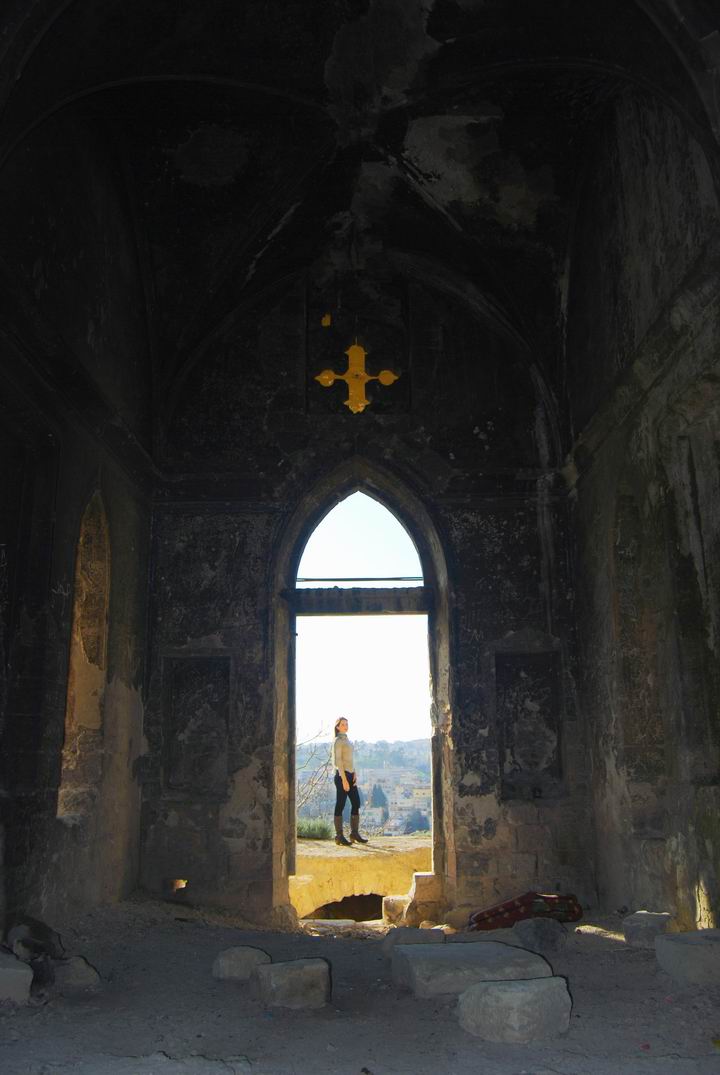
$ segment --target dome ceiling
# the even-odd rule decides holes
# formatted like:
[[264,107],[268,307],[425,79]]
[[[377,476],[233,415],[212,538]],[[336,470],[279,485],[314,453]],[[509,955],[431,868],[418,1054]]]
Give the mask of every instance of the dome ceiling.
[[558,352],[559,295],[576,183],[594,123],[609,99],[628,82],[669,102],[700,130],[707,121],[687,70],[646,10],[625,0],[598,5],[576,0],[540,6],[529,0],[341,0],[331,3],[213,0],[207,3],[78,0],[18,9],[5,51],[4,109],[0,133],[3,163],[61,112],[71,117],[121,167],[145,256],[160,383],[166,387],[228,322],[298,272],[381,271],[390,256],[412,259],[464,276],[528,345],[548,373]]

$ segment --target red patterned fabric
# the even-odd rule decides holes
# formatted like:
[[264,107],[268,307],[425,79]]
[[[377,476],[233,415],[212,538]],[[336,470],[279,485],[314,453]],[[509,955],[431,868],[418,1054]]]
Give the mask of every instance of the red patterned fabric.
[[571,894],[562,895],[528,892],[523,895],[494,906],[486,910],[476,912],[469,916],[468,930],[491,930],[511,926],[516,922],[527,918],[540,917],[551,918],[561,922],[574,922],[582,918],[582,910],[575,896]]

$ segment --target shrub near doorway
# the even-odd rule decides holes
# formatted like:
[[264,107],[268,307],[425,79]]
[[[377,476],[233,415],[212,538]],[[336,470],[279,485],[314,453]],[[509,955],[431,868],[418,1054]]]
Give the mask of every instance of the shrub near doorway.
[[297,823],[297,838],[325,840],[330,839],[333,834],[333,829],[329,822],[320,818],[298,818]]

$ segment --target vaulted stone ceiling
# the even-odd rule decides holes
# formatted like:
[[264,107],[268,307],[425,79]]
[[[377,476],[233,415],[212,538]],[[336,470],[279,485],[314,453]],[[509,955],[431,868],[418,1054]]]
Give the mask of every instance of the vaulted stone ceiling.
[[370,270],[382,275],[390,264],[470,281],[490,317],[525,341],[551,384],[560,377],[561,294],[574,194],[595,119],[608,100],[628,81],[671,104],[704,139],[709,125],[691,70],[703,71],[697,38],[712,38],[712,13],[696,4],[693,19],[661,2],[567,0],[541,6],[531,0],[341,0],[331,3],[213,0],[206,3],[76,0],[72,2],[20,5],[6,42],[1,161],[9,161],[41,126],[58,119],[83,129],[119,169],[143,254],[146,302],[155,343],[157,399],[168,395],[174,380],[233,319],[301,271]]

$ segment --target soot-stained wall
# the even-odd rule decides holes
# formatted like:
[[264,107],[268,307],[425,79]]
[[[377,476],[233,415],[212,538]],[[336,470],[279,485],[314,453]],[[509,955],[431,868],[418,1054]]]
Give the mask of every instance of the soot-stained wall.
[[582,194],[573,258],[568,339],[577,439],[570,478],[576,505],[580,706],[590,728],[599,895],[604,905],[674,910],[685,927],[714,924],[720,894],[717,828],[720,729],[717,716],[718,478],[718,205],[710,169],[703,152],[668,110],[628,95],[606,116],[602,155],[595,157]]
[[[150,749],[145,778],[143,882],[157,891],[175,877],[188,880],[197,897],[265,913],[272,904],[272,835],[274,767],[288,767],[288,757],[274,747],[274,653],[275,562],[289,519],[312,504],[315,485],[353,458],[390,475],[423,503],[441,538],[449,572],[451,690],[450,773],[443,789],[443,809],[452,813],[452,902],[478,906],[532,887],[574,889],[586,900],[591,892],[582,737],[574,710],[564,489],[557,489],[552,459],[554,423],[520,346],[438,287],[364,273],[328,281],[321,274],[297,282],[268,309],[252,312],[188,375],[168,417],[164,462],[173,476],[155,512],[152,578],[152,689],[146,728]],[[325,389],[312,378],[324,368],[344,369],[343,352],[355,337],[367,349],[370,373],[387,366],[402,374],[395,386],[370,385],[371,404],[362,415],[347,412],[344,383]]]
[[[4,896],[7,907],[59,923],[68,913],[125,895],[138,883],[139,799],[136,761],[143,753],[143,688],[151,471],[144,447],[150,441],[150,367],[134,229],[123,202],[121,179],[107,158],[105,145],[86,127],[68,119],[37,131],[4,169],[0,178],[3,294],[0,339],[3,462],[0,489],[0,612],[3,640],[0,656],[0,713],[4,846]],[[78,545],[87,511],[103,517],[103,540],[90,539],[80,573],[94,590],[100,579],[106,593],[88,595],[76,570]],[[76,631],[76,646],[71,646],[76,596],[86,612],[96,604],[93,628]],[[92,567],[101,543],[103,569]]]

